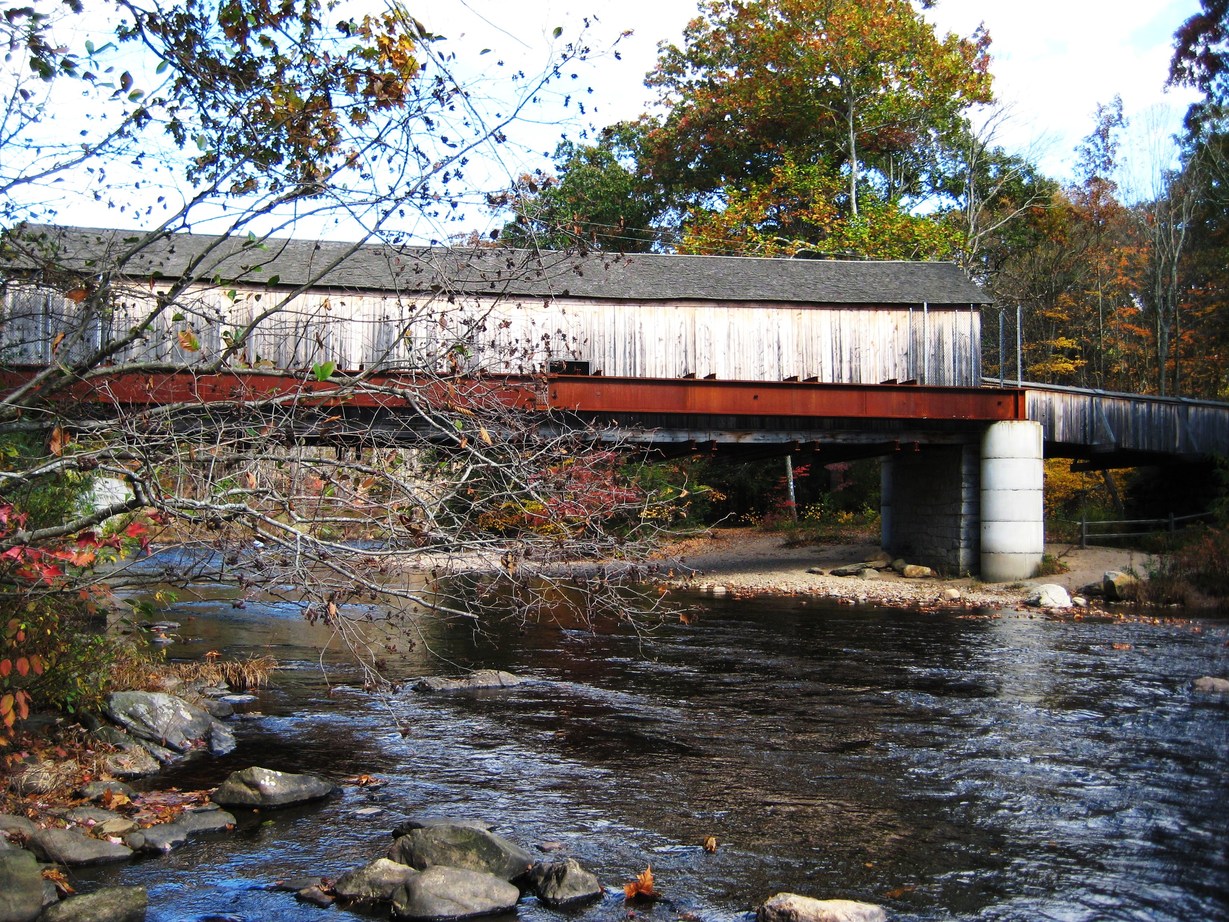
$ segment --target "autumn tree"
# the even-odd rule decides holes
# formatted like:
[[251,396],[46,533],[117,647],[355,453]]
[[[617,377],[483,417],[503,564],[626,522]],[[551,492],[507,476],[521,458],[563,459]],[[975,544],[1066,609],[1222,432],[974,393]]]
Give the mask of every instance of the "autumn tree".
[[[702,211],[719,211],[731,202],[748,218],[754,201],[798,202],[804,214],[799,223],[812,225],[823,210],[853,221],[872,209],[893,221],[939,187],[940,151],[962,125],[970,106],[991,100],[987,35],[939,37],[915,4],[902,0],[774,0],[752,3],[739,0],[709,0],[685,31],[683,46],[666,45],[646,84],[656,92],[655,111],[642,122],[645,155],[642,169],[667,192],[689,202],[703,224]],[[788,226],[779,203],[763,215],[764,225]],[[811,233],[810,243],[824,249],[822,234]]]
[[[1121,202],[1115,178],[1120,134],[1124,124],[1119,100],[1099,107],[1094,128],[1077,151],[1077,180],[1064,188],[1041,177],[1008,194],[1005,207],[1012,208],[1021,194],[1032,200],[1022,213],[983,243],[981,261],[989,289],[1009,314],[1019,306],[1022,318],[1023,372],[1026,379],[1066,385],[1132,390],[1147,381],[1146,352],[1140,338],[1145,335],[1134,298],[1135,254],[1131,211]],[[1014,320],[1007,318],[1014,339]]]
[[[240,594],[292,589],[305,614],[335,626],[375,670],[378,646],[364,646],[357,627],[377,598],[393,609],[474,615],[481,599],[437,582],[467,567],[506,582],[523,615],[534,612],[553,562],[605,552],[638,526],[644,495],[625,483],[610,456],[589,458],[586,434],[542,422],[466,377],[480,320],[463,321],[451,281],[467,272],[470,253],[401,245],[445,240],[478,156],[496,156],[526,109],[588,49],[574,43],[539,77],[508,73],[509,96],[488,104],[457,76],[457,53],[398,3],[354,16],[319,0],[275,5],[258,0],[190,0],[153,4],[122,0],[95,10],[111,24],[99,33],[82,7],[39,0],[0,19],[7,47],[0,160],[0,596],[17,621],[3,642],[26,644],[25,607],[93,591],[95,555],[116,533],[147,542],[162,523],[212,544]],[[406,281],[391,296],[402,321],[380,326],[370,366],[341,367],[330,356],[327,330],[353,290],[335,280],[358,252],[387,253],[382,270]],[[177,373],[287,379],[293,386],[264,390],[233,383],[209,402],[191,396],[135,410],[131,401],[81,398],[115,393],[124,381],[172,380]],[[341,429],[345,406],[363,396],[405,409],[388,427]],[[32,499],[65,482],[80,484],[79,497],[36,517]],[[528,253],[492,269],[490,281],[543,270]],[[87,206],[120,231],[63,231]],[[333,272],[334,299],[308,294]],[[327,247],[288,240],[291,235],[345,240]],[[398,378],[373,380],[396,352]],[[274,267],[289,254],[298,274],[283,278]],[[509,344],[527,365],[535,361],[530,344]],[[428,564],[437,581],[407,575]],[[415,289],[413,277],[426,273],[434,284]]]

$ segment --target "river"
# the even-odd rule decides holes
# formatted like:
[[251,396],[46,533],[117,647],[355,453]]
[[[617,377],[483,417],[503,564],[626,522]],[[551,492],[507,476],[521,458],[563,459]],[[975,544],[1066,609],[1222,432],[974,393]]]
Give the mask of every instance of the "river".
[[[166,857],[76,872],[81,886],[137,882],[150,888],[150,921],[371,919],[375,916],[306,906],[267,885],[295,875],[335,876],[386,852],[391,827],[407,815],[483,818],[526,846],[555,842],[601,877],[609,897],[565,918],[575,922],[626,917],[620,885],[650,865],[666,902],[650,914],[734,921],[777,891],[879,902],[898,920],[1229,920],[1229,703],[1190,692],[1192,678],[1229,674],[1229,622],[1215,619],[1049,619],[1034,613],[923,613],[782,599],[703,601],[698,619],[645,632],[497,622],[483,627],[434,625],[416,648],[395,658],[389,668],[408,676],[496,666],[538,681],[498,692],[429,695],[408,690],[386,697],[365,693],[341,656],[318,651],[328,635],[304,623],[293,606],[272,603],[233,608],[220,593],[177,603],[183,638],[171,656],[271,654],[284,666],[248,717],[234,723],[240,748],[225,759],[196,759],[171,773],[171,784],[205,787],[248,765],[322,773],[336,780],[365,773],[388,782],[380,787],[347,786],[343,796],[316,806],[241,818],[238,832],[191,843]],[[530,900],[518,914],[532,922],[564,919]],[[709,835],[720,843],[712,854],[700,847]]]

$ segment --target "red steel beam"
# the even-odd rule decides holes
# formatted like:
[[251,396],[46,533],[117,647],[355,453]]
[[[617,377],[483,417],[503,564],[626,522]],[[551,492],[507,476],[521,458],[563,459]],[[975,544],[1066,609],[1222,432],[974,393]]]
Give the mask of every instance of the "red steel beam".
[[1026,419],[1025,392],[1021,389],[940,387],[909,385],[871,385],[586,377],[553,377],[549,379],[549,401],[552,408],[601,413],[648,413],[743,416],[1001,421]]
[[[411,375],[377,374],[353,378],[339,375],[323,382],[301,376],[237,371],[202,375],[189,372],[143,373],[117,371],[74,382],[57,393],[77,401],[147,406],[174,404],[257,403],[274,399],[305,406],[395,409],[416,400],[439,406],[448,405],[472,408],[491,403],[529,410],[556,410],[604,414],[659,414],[867,419],[1000,421],[1026,419],[1025,390],[1012,388],[935,387],[887,384],[874,385],[623,378],[596,376],[417,378]],[[10,392],[32,378],[36,369],[0,372],[0,392]]]

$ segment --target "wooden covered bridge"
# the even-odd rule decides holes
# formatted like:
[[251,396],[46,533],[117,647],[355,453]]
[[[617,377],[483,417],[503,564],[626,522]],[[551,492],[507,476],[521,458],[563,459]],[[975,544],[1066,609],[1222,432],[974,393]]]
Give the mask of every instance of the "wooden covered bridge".
[[[347,379],[396,382],[419,374],[477,381],[528,411],[546,413],[553,426],[583,421],[603,436],[673,454],[701,450],[816,451],[819,462],[882,456],[884,548],[955,571],[1006,581],[1031,575],[1043,555],[1042,458],[1048,453],[1106,466],[1229,453],[1229,406],[1025,386],[993,387],[982,379],[980,312],[986,296],[952,264],[644,255],[533,253],[495,249],[443,250],[270,239],[242,241],[176,234],[153,241],[115,231],[32,227],[26,232],[37,245],[16,255],[5,272],[0,338],[10,382],[49,363],[83,361],[109,343],[112,368],[83,381],[77,395],[133,403],[258,399],[304,387],[323,401]],[[398,407],[385,395],[366,408],[349,396],[345,407],[373,426]]]

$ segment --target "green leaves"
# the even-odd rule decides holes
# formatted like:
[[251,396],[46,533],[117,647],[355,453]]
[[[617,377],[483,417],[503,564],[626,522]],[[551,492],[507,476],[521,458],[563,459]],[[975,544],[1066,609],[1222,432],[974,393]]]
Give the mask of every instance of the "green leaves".
[[312,370],[316,381],[321,382],[328,381],[336,370],[337,366],[335,361],[326,361],[314,365]]

